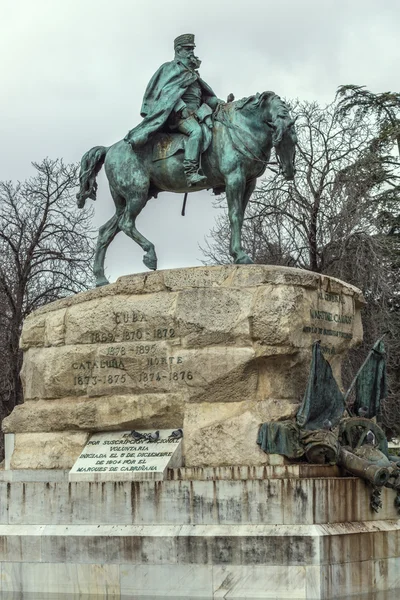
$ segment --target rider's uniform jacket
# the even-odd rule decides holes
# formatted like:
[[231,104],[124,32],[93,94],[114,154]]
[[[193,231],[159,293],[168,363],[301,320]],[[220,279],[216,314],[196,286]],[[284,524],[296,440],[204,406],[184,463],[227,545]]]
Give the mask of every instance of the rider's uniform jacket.
[[192,112],[212,98],[216,97],[213,91],[207,83],[202,80],[198,72],[187,67],[178,60],[173,60],[162,65],[152,77],[145,91],[141,110],[142,122],[128,133],[125,139],[135,146],[139,146],[147,142],[150,135],[158,131],[166,124],[170,117],[174,119],[185,106]]

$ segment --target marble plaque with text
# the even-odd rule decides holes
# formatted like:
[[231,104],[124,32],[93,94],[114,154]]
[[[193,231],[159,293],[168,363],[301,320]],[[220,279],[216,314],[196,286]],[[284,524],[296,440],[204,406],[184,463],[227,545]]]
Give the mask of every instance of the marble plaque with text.
[[[156,479],[161,480],[165,478],[167,468],[182,466],[182,439],[171,438],[172,429],[160,430],[160,435],[158,441],[149,441],[145,439],[137,440],[132,437],[130,431],[108,432],[95,433],[91,437],[69,473],[69,481],[118,481]],[[154,433],[154,430],[139,430],[143,434]]]

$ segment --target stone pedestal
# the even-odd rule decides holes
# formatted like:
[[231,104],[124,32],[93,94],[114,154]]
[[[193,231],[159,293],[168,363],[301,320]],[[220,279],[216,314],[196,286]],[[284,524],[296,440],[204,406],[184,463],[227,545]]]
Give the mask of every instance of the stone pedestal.
[[[381,510],[377,515],[369,507],[371,489],[364,481],[347,476],[336,467],[288,463],[282,456],[264,454],[255,443],[260,423],[294,416],[304,393],[310,365],[312,343],[318,338],[339,382],[341,361],[350,347],[362,340],[360,309],[364,302],[358,290],[340,281],[309,272],[280,267],[231,265],[155,272],[119,278],[115,284],[59,301],[33,313],[25,322],[21,342],[24,351],[23,378],[25,401],[3,423],[6,439],[5,471],[0,469],[0,587],[3,593],[32,594],[62,593],[91,594],[109,598],[193,598],[238,600],[259,598],[324,600],[351,596],[371,599],[371,593],[392,591],[400,587],[400,523],[391,490],[383,488]],[[166,468],[162,480],[137,480],[99,481],[74,481],[70,470],[93,432],[101,432],[87,448],[95,447],[97,439],[118,439],[119,451],[125,455],[124,437],[104,432],[118,432],[130,437],[130,430],[169,430],[183,429],[181,468]]]
[[284,466],[171,469],[166,481],[68,483],[68,473],[64,471],[0,471],[0,591],[43,598],[48,594],[93,594],[97,598],[119,599],[124,598],[191,598],[239,600],[271,599],[324,600],[335,598],[371,600],[373,592],[388,591],[383,600],[397,600],[400,586],[400,522],[394,506],[392,490],[383,489],[383,508],[378,515],[369,510],[369,487],[360,479],[338,477],[337,468],[305,465]]
[[348,349],[362,339],[360,311],[363,301],[359,290],[338,280],[298,269],[254,265],[238,266],[231,265],[170,270],[122,277],[116,283],[50,304],[30,315],[24,325],[21,342],[24,353],[22,374],[25,401],[3,423],[3,430],[16,436],[10,463],[12,469],[70,469],[92,432],[137,429],[184,428],[183,459],[186,466],[258,465],[269,463],[271,459],[255,443],[260,422],[294,416],[304,393],[310,363],[312,342],[319,339],[339,381],[341,361]]

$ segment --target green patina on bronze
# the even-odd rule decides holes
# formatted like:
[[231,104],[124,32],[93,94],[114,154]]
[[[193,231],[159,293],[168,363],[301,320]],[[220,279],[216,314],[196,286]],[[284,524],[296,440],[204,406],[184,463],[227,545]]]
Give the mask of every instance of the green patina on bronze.
[[337,435],[331,431],[320,429],[316,430],[300,430],[300,437],[303,448],[305,456],[308,462],[314,464],[329,464],[334,465],[338,463],[339,449],[339,445]]
[[293,421],[275,422],[265,423],[260,426],[257,439],[257,443],[264,452],[271,454],[280,454],[293,459],[298,458],[304,455],[304,450],[300,442],[300,433],[298,428]]
[[343,418],[340,423],[338,436],[342,446],[346,446],[352,448],[353,450],[357,450],[365,444],[368,431],[372,431],[375,437],[375,447],[381,451],[386,456],[388,456],[388,443],[385,435],[382,429],[375,423],[368,418],[358,417],[351,417],[349,418]]
[[[132,145],[134,150],[146,144],[151,136],[164,128],[182,133],[188,138],[184,148],[185,155],[183,165],[188,186],[206,182],[206,177],[199,170],[199,161],[200,153],[205,151],[209,145],[212,136],[208,134],[207,128],[212,128],[212,122],[211,115],[218,105],[223,103],[215,94],[211,88],[200,76],[198,70],[201,62],[194,54],[194,34],[185,34],[178,37],[174,42],[175,54],[174,60],[163,64],[152,77],[146,89],[142,104],[141,113],[143,121],[126,134],[125,140]],[[202,127],[205,123],[206,128]]]
[[321,350],[319,341],[313,345],[313,351],[310,372],[307,387],[304,398],[296,417],[298,427],[308,430],[322,429],[324,421],[329,420],[334,428],[337,425],[345,410],[345,405],[343,395],[338,386],[329,363],[324,357]]
[[[383,341],[381,339],[376,342],[365,361],[355,379],[355,393],[356,397],[353,409],[356,415],[361,408],[366,411],[364,416],[371,418],[379,415],[381,400],[387,396],[387,387],[385,350]],[[345,396],[348,397],[351,387]]]
[[356,408],[361,408],[363,413],[371,417],[344,417],[345,409],[350,410],[345,404],[345,398],[338,387],[329,364],[322,355],[319,342],[314,343],[310,374],[305,395],[295,421],[265,423],[260,426],[257,442],[265,452],[282,454],[288,458],[297,459],[303,457],[312,464],[338,464],[346,471],[367,481],[372,487],[370,502],[371,509],[377,512],[382,505],[381,498],[382,485],[396,490],[395,504],[400,513],[400,465],[389,456],[387,439],[381,428],[370,419],[379,411],[380,401],[386,394],[385,354],[382,340],[378,340],[360,369],[346,394],[346,399],[352,388],[356,385]]
[[282,174],[287,179],[293,179],[295,151],[297,140],[294,125],[286,105],[274,92],[269,91],[253,95],[238,101],[222,102],[198,73],[200,62],[194,54],[194,35],[184,34],[175,40],[175,59],[161,66],[151,79],[144,96],[142,107],[143,121],[129,132],[126,137],[109,148],[98,146],[88,151],[81,159],[80,188],[77,198],[79,207],[83,207],[87,198],[96,199],[96,176],[104,164],[116,210],[115,215],[100,228],[94,264],[94,272],[97,286],[109,283],[104,274],[104,261],[107,248],[118,232],[123,231],[142,247],[145,253],[142,261],[150,269],[157,269],[157,259],[154,244],[142,235],[136,227],[136,219],[149,199],[164,191],[184,193],[210,188],[216,193],[226,192],[231,232],[230,253],[236,264],[245,264],[253,262],[242,248],[241,234],[245,210],[256,183],[256,179],[263,174],[270,159],[271,149],[275,149]]

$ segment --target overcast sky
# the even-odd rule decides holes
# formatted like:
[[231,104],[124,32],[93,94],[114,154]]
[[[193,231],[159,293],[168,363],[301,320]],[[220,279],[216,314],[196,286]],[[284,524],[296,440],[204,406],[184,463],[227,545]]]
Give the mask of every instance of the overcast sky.
[[[47,156],[77,163],[85,151],[96,145],[112,145],[140,120],[139,112],[144,90],[154,71],[163,63],[173,58],[173,40],[177,35],[190,32],[196,35],[196,53],[202,60],[201,75],[223,100],[231,91],[238,98],[270,89],[284,97],[330,102],[339,84],[353,83],[366,85],[374,91],[400,90],[399,0],[192,0],[0,0],[0,63],[1,67],[0,122],[0,180],[23,179],[32,174],[31,161],[38,161]],[[182,195],[164,194],[150,201],[137,222],[139,228],[156,246],[160,268],[199,265],[202,256],[198,246],[213,224],[215,216],[210,192],[189,195],[187,217],[180,217]],[[121,274],[143,271],[142,250],[121,232],[108,250],[107,271],[112,281]],[[102,172],[95,212],[95,227],[99,226],[114,213],[105,177]]]

